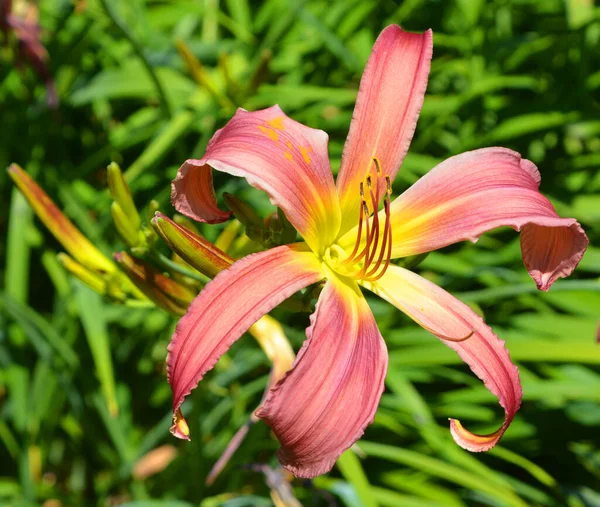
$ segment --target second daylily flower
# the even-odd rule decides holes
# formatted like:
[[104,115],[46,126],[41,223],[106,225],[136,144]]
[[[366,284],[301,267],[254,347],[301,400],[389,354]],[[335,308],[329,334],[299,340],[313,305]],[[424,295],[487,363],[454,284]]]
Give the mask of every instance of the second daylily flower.
[[[329,471],[341,453],[357,440],[374,417],[383,390],[388,361],[387,350],[360,287],[370,290],[390,302],[457,352],[498,399],[505,412],[504,424],[493,434],[476,436],[451,419],[450,428],[456,443],[474,452],[492,448],[508,427],[520,405],[522,393],[518,372],[502,342],[468,306],[417,274],[390,263],[392,259],[432,251],[463,240],[476,241],[481,234],[502,225],[521,231],[521,246],[525,266],[540,290],[547,290],[557,278],[568,276],[580,261],[588,241],[577,221],[558,217],[549,201],[539,193],[540,174],[534,164],[507,148],[480,149],[448,158],[391,203],[391,184],[407,152],[424,98],[432,51],[432,33],[414,34],[390,25],[378,38],[363,76],[338,178],[334,184],[328,158],[326,133],[305,126],[287,117],[278,106],[255,112],[240,111],[212,138],[204,158],[184,162],[173,185],[172,200],[179,212],[202,222],[217,223],[230,217],[216,206],[212,184],[212,169],[247,178],[250,185],[267,192],[273,203],[282,209],[305,242],[277,247],[243,258],[206,285],[180,321],[169,347],[168,374],[174,395],[173,412],[178,415],[181,403],[207,371],[254,322],[297,291],[325,279],[303,346],[291,370],[273,388],[257,413],[273,430],[280,442],[279,461],[297,476],[312,477]],[[180,438],[186,422],[177,416],[171,431]]]

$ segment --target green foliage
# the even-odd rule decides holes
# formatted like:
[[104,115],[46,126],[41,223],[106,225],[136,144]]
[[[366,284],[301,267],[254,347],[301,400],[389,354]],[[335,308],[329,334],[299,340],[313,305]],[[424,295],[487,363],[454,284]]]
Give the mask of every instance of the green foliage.
[[[46,189],[90,240],[107,255],[125,248],[112,224],[105,168],[112,159],[120,164],[140,210],[153,198],[170,215],[169,182],[184,159],[201,155],[212,135],[240,107],[254,109],[278,103],[294,119],[329,132],[332,164],[337,171],[362,69],[378,32],[391,22],[413,31],[434,30],[434,55],[428,91],[411,150],[394,188],[397,193],[446,157],[469,149],[500,144],[519,151],[540,166],[543,190],[562,215],[577,217],[595,245],[600,239],[600,72],[600,9],[590,0],[404,0],[308,0],[296,3],[283,0],[60,1],[40,0],[40,22],[61,104],[57,110],[47,109],[43,84],[8,46],[0,47],[1,167],[18,162]],[[185,409],[193,441],[183,444],[169,436],[171,394],[164,373],[165,350],[176,319],[157,309],[126,307],[105,301],[68,276],[54,255],[60,247],[34,217],[3,171],[0,182],[0,505],[30,506],[55,498],[64,505],[128,505],[132,507],[271,505],[269,488],[255,463],[275,464],[276,442],[262,422],[255,426],[213,487],[204,486],[204,479],[230,439],[260,401],[270,367],[253,340],[242,338],[195,391]],[[346,454],[333,472],[310,483],[294,481],[294,493],[305,504],[417,506],[510,505],[578,506],[600,505],[600,348],[596,342],[600,305],[600,249],[591,245],[578,271],[567,281],[558,281],[549,293],[538,293],[523,268],[516,234],[501,230],[485,236],[476,245],[464,244],[427,256],[418,270],[476,308],[505,341],[522,374],[524,405],[497,449],[477,456],[456,448],[448,432],[447,417],[460,417],[473,432],[494,431],[502,418],[494,398],[453,352],[387,305],[373,299],[372,306],[391,353],[387,389],[374,422],[353,454]],[[135,473],[135,466],[142,455],[164,444],[177,447],[178,454],[164,471],[144,479]],[[216,175],[217,194],[234,193],[267,215],[272,210],[266,198],[241,181]],[[279,309],[274,312],[297,348],[301,343],[308,316]],[[217,237],[218,225],[201,229],[208,239]]]

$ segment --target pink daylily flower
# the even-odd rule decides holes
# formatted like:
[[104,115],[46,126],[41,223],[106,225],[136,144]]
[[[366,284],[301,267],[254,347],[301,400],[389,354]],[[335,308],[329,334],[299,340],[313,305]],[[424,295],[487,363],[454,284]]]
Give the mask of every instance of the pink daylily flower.
[[495,445],[510,424],[521,403],[522,393],[517,366],[512,363],[503,342],[470,308],[433,283],[389,261],[426,252],[465,240],[475,241],[485,232],[504,225],[520,231],[524,264],[540,290],[547,291],[556,279],[570,275],[580,260],[589,241],[576,219],[560,218],[548,200],[539,193],[540,175],[534,164],[507,148],[482,148],[447,159],[391,203],[391,184],[406,154],[424,98],[432,53],[432,32],[409,33],[396,26],[388,26],[377,39],[363,76],[336,184],[328,161],[326,132],[307,127],[287,117],[277,105],[254,113],[240,109],[225,127],[214,135],[202,160],[186,160],[173,183],[172,202],[180,212],[201,222],[218,223],[230,216],[217,207],[212,186],[212,169],[246,178],[250,185],[267,192],[273,204],[281,208],[305,241],[246,256],[221,273],[196,297],[177,327],[169,347],[168,376],[173,392],[174,423],[170,431],[182,439],[190,434],[179,409],[185,397],[237,339],[262,316],[297,291],[325,279],[302,349],[287,375],[273,387],[256,414],[271,427],[281,444],[278,456],[282,465],[299,477],[312,477],[328,472],[342,452],[359,439],[373,419],[383,390],[388,360],[386,346],[360,287],[380,295],[455,350],[498,399],[506,414],[502,426],[490,435],[477,435],[465,429],[458,420],[450,419],[451,434],[459,445],[471,451],[486,451]]

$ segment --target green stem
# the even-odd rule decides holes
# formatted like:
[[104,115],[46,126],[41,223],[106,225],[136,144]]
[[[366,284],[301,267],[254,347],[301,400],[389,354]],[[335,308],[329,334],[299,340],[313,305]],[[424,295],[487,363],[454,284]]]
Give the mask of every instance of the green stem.
[[156,261],[168,269],[200,282],[205,283],[211,279],[206,276],[196,272],[194,272],[179,264],[173,261],[160,252],[155,252],[154,256]]
[[145,55],[141,46],[137,42],[129,31],[125,23],[121,20],[107,0],[99,0],[108,16],[116,27],[129,42],[131,45],[135,53],[140,59],[147,71],[156,89],[158,96],[161,109],[165,117],[170,118],[172,116],[165,92],[154,70]]

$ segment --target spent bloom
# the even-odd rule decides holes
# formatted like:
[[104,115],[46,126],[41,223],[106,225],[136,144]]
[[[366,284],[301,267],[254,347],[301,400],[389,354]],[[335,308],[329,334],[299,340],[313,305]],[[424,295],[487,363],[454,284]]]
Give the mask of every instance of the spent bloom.
[[364,72],[336,183],[328,161],[326,132],[307,127],[287,117],[278,106],[255,112],[241,110],[213,137],[202,160],[186,160],[173,183],[172,200],[178,211],[201,222],[218,223],[230,217],[216,206],[212,182],[212,169],[246,178],[250,185],[267,192],[273,204],[281,208],[304,241],[249,255],[216,276],[195,299],[177,327],[169,347],[168,376],[173,392],[174,421],[171,432],[182,439],[190,433],[179,409],[184,399],[235,341],[262,316],[303,287],[325,280],[307,331],[307,338],[291,369],[270,391],[256,414],[270,426],[281,444],[278,460],[298,477],[312,477],[329,471],[341,453],[358,439],[373,419],[384,387],[388,358],[386,347],[361,288],[366,289],[385,299],[456,351],[499,401],[506,414],[501,428],[489,435],[476,435],[451,418],[450,429],[457,444],[471,451],[489,450],[501,438],[521,404],[522,391],[517,368],[511,361],[504,344],[473,310],[433,283],[412,272],[391,263],[393,259],[425,253],[465,240],[476,241],[482,233],[503,225],[519,230],[524,264],[539,289],[547,291],[556,279],[570,275],[587,247],[587,237],[575,219],[559,218],[550,202],[539,193],[540,175],[535,165],[510,149],[493,147],[464,153],[442,162],[396,199],[391,199],[392,183],[406,154],[424,98],[432,51],[432,31],[419,34],[405,32],[397,26],[388,26],[378,38]]
[[16,65],[22,68],[25,60],[27,61],[44,82],[47,90],[47,102],[49,107],[54,108],[58,107],[58,99],[53,79],[49,71],[48,62],[49,56],[40,39],[40,27],[37,22],[38,11],[36,5],[25,2],[19,2],[20,9],[25,11],[24,17],[17,16],[13,11],[13,0],[1,0],[0,5],[0,31],[4,33],[5,43],[9,43],[9,38],[14,38],[16,42]]

